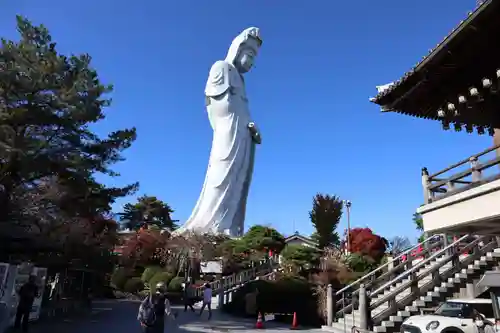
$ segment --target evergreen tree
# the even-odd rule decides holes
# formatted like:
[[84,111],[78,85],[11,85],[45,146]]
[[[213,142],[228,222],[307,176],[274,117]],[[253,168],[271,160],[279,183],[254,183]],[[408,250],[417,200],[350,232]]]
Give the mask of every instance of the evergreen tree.
[[123,213],[119,213],[120,219],[126,228],[133,230],[136,230],[145,225],[153,225],[171,230],[175,229],[179,226],[175,223],[179,221],[171,219],[171,214],[174,212],[168,204],[153,196],[144,195],[144,196],[138,198],[136,204],[125,204]]
[[314,240],[318,242],[318,246],[322,249],[328,246],[338,246],[340,243],[340,238],[338,233],[336,230],[342,216],[342,210],[343,204],[339,197],[320,194],[316,194],[313,199],[313,207],[309,214],[312,223],[316,231],[313,235]]
[[60,184],[65,188],[64,195],[59,201],[60,208],[73,215],[92,216],[108,212],[116,198],[128,195],[136,189],[137,183],[120,188],[110,188],[98,182],[94,176],[98,172],[113,177],[118,175],[110,167],[115,163],[123,160],[121,152],[130,146],[136,137],[135,128],[114,131],[101,138],[92,129],[91,125],[105,119],[104,110],[112,101],[104,96],[112,92],[112,86],[101,84],[97,73],[91,66],[91,57],[87,54],[66,56],[59,54],[48,30],[43,25],[35,26],[27,19],[17,16],[17,25],[20,41],[1,40],[0,57],[0,221],[10,221],[23,218],[13,200],[16,192],[30,189],[47,180]]

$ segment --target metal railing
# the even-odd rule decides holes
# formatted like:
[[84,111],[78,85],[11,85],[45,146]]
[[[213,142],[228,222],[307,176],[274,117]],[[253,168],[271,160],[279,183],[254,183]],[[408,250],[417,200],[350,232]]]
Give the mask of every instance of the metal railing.
[[384,264],[371,271],[365,275],[346,286],[337,291],[336,291],[335,295],[338,296],[350,290],[357,289],[353,287],[359,286],[362,283],[371,279],[378,273],[380,273],[388,269],[392,265],[401,261],[406,255],[407,259],[411,253],[421,247],[434,240],[439,240],[443,235],[434,235],[430,237],[415,245],[400,253],[397,257],[392,259],[388,261]]
[[423,267],[427,265],[432,261],[445,254],[449,253],[449,250],[455,247],[471,236],[468,235],[464,235],[451,244],[441,249],[433,254],[429,257],[421,261],[414,266],[399,275],[392,280],[384,284],[373,291],[370,294],[371,297],[375,297],[389,287],[409,276],[414,273],[415,273]]
[[[343,326],[344,332],[359,333],[371,333],[374,326],[385,325],[381,323],[399,310],[410,304],[420,296],[431,290],[437,285],[451,277],[457,284],[453,288],[457,288],[466,283],[465,277],[455,275],[465,268],[473,274],[477,274],[493,267],[494,263],[488,264],[475,263],[478,258],[498,247],[498,242],[490,236],[476,236],[465,235],[448,245],[444,245],[434,253],[414,265],[409,262],[409,266],[403,273],[399,274],[389,281],[382,284],[370,292],[362,283],[359,289],[359,308],[356,313],[352,312],[352,317],[347,318],[345,312],[342,321],[337,324],[338,330]],[[329,284],[327,295],[327,325],[333,325],[335,321],[340,320],[335,310],[333,300],[329,299],[334,297]],[[437,304],[441,298],[439,294],[427,297],[422,305]],[[389,326],[395,331],[399,331],[400,322],[392,322]],[[408,289],[410,293],[400,294]],[[467,252],[468,256],[460,256]],[[426,281],[426,277],[432,278]],[[469,266],[474,263],[474,267]]]
[[[430,175],[426,167],[422,169],[422,184],[424,192],[424,203],[427,204],[440,199],[466,190],[471,188],[500,178],[500,168],[492,171],[491,175],[485,177],[484,171],[495,166],[500,166],[500,156],[490,158],[480,164],[478,159],[490,153],[500,151],[500,145],[496,145],[477,154],[473,155],[438,172]],[[456,171],[451,176],[438,178],[438,176],[442,176],[446,173],[453,170]],[[454,170],[462,166],[469,166],[464,171]]]
[[[446,274],[462,268],[459,266],[467,264],[472,260],[476,259],[478,253],[489,251],[498,246],[495,240],[485,245],[490,236],[479,236],[464,235],[447,246],[448,240],[446,235],[440,235],[439,241],[429,244],[420,252],[408,257],[407,260],[401,260],[403,255],[414,250],[418,245],[406,251],[393,261],[393,267],[388,268],[380,275],[367,274],[364,278],[359,279],[352,284],[332,294],[333,317],[338,318],[344,317],[344,323],[346,315],[358,309],[359,288],[349,294],[348,289],[362,283],[373,302],[369,309],[376,309],[385,303],[389,303],[388,310],[378,314],[373,314],[373,318],[381,319],[386,312],[398,307],[396,297],[405,290],[410,290],[409,299],[413,298],[422,293],[430,290],[435,286],[426,283],[419,287],[418,282],[425,278],[432,276],[430,283],[435,280],[435,275],[444,274],[441,270],[443,266],[451,262]],[[463,262],[459,260],[460,254],[471,253],[475,254],[466,256]],[[367,280],[366,276],[375,276],[372,280]],[[409,305],[406,298],[404,305]],[[426,240],[428,242],[434,238],[432,237]],[[353,314],[353,324],[355,324],[355,319]]]
[[[214,295],[221,291],[234,287],[238,285],[243,284],[256,278],[261,275],[270,274],[276,266],[275,261],[271,259],[268,261],[263,261],[259,264],[252,268],[246,269],[228,276],[225,276],[220,279],[210,282],[211,287],[214,292]],[[203,295],[204,286],[202,285],[196,287],[194,291],[194,296],[199,297]]]
[[[486,236],[477,237],[462,247],[463,242],[469,240],[471,235],[465,235],[454,242],[438,251],[426,259],[420,262],[395,278],[389,282],[379,287],[370,294],[371,303],[369,307],[374,323],[379,323],[390,315],[396,312],[398,308],[409,304],[420,296],[431,290],[444,279],[452,277],[454,273],[460,272],[462,268],[467,266],[479,257],[487,252],[492,250],[498,246],[495,240],[485,244],[484,243],[490,237]],[[398,300],[395,298],[400,294],[407,289],[411,290],[408,294]],[[460,259],[460,253],[474,251],[473,255],[468,255],[464,258]],[[421,286],[418,283],[428,277],[430,277],[430,281],[424,281]],[[389,306],[381,308],[386,302]]]
[[[446,244],[446,240],[441,233],[430,237],[403,252],[397,257],[367,274],[345,287],[335,292],[334,296],[335,298],[334,305],[335,303],[336,316],[340,317],[353,310],[353,306],[355,306],[355,299],[359,292],[359,287],[362,283],[367,290],[372,290],[387,282],[392,280],[403,270],[411,266],[414,261],[431,254],[434,250],[439,248]],[[411,253],[420,248],[424,248],[421,252],[413,254]]]

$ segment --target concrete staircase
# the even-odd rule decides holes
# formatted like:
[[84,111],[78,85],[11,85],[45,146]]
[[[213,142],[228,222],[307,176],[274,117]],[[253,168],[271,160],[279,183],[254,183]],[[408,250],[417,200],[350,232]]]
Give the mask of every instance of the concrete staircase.
[[[224,292],[238,288],[242,285],[250,281],[254,280],[258,278],[267,276],[277,269],[279,265],[277,261],[270,259],[269,261],[265,261],[261,262],[254,267],[241,271],[214,281],[210,283],[213,291],[214,299],[218,293]],[[199,297],[203,297],[203,286],[198,286],[195,291],[195,295]]]
[[392,261],[356,281],[352,284],[334,293],[332,304],[334,304],[334,323],[323,328],[329,331],[339,332],[351,332],[352,327],[360,324],[361,315],[357,305],[356,298],[359,292],[359,287],[362,283],[368,291],[369,312],[375,332],[391,333],[398,331],[404,319],[412,315],[419,314],[422,309],[436,306],[442,301],[450,297],[486,271],[492,269],[500,260],[500,249],[496,241],[490,237],[473,237],[466,235],[450,245],[446,245],[446,239],[433,237],[420,244],[426,247],[424,251],[418,254],[418,259],[411,255],[415,248],[410,249]]

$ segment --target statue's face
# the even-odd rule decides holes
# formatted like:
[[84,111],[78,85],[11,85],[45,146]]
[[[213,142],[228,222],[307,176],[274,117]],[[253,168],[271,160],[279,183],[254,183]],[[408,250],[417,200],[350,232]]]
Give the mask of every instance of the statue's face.
[[253,67],[255,58],[257,54],[257,51],[261,43],[258,39],[250,38],[241,48],[234,64],[237,68],[240,73],[245,73],[249,71]]
[[252,49],[248,48],[243,48],[240,52],[236,60],[236,64],[235,65],[237,68],[239,72],[244,73],[249,72],[252,67],[254,63],[254,59],[256,55],[254,51]]

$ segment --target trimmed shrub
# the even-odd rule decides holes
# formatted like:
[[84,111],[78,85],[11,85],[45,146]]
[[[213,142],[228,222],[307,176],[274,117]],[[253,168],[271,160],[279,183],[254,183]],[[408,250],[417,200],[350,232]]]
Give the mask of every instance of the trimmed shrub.
[[124,291],[130,293],[134,293],[134,294],[144,289],[144,284],[139,277],[133,277],[129,279],[128,279],[124,286]]
[[137,296],[141,298],[141,299],[145,299],[150,293],[150,292],[146,290],[142,290],[138,292],[137,291]]
[[129,272],[124,268],[122,267],[117,267],[113,273],[111,277],[111,282],[112,286],[118,290],[122,291],[123,290],[126,283],[130,276]]
[[162,272],[162,268],[158,266],[150,266],[146,268],[142,274],[141,279],[141,280],[145,285],[149,285],[149,282],[157,273]]
[[232,302],[224,306],[222,310],[237,316],[246,316],[245,301],[245,295],[258,289],[257,304],[258,311],[262,313],[274,313],[293,314],[295,311],[301,325],[310,326],[320,326],[322,323],[317,313],[317,300],[314,293],[313,286],[303,279],[293,278],[284,278],[277,281],[262,281],[258,280],[248,283],[236,291],[233,295]]
[[184,282],[184,278],[182,277],[174,277],[170,282],[168,285],[168,291],[171,292],[182,292],[182,285]]
[[166,283],[164,284],[168,286],[173,277],[174,276],[170,273],[166,272],[158,272],[150,279],[148,284],[149,284],[151,291],[154,292],[157,284],[161,282]]

